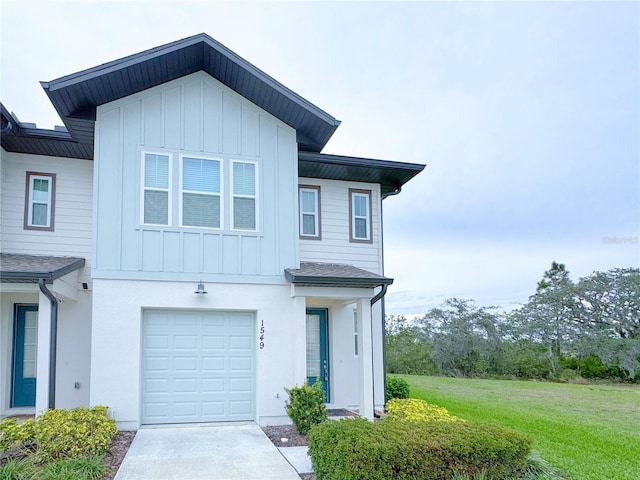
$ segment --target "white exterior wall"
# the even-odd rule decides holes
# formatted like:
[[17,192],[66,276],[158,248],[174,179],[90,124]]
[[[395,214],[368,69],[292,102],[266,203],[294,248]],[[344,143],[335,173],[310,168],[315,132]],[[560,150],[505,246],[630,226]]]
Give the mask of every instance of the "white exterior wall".
[[[320,186],[320,200],[321,240],[300,239],[300,261],[348,264],[374,273],[383,274],[380,216],[380,189],[378,184],[372,184],[308,178],[299,178],[299,185]],[[371,218],[373,243],[349,242],[350,231],[349,189],[363,189],[372,191],[372,207]]]
[[[284,406],[286,395],[283,388],[304,382],[306,360],[304,348],[305,342],[303,304],[291,297],[290,286],[260,285],[207,284],[208,295],[194,295],[196,282],[127,281],[95,279],[94,284],[92,350],[91,405],[99,404],[111,407],[120,428],[127,429],[140,427],[142,318],[144,309],[180,309],[220,311],[248,311],[256,313],[256,421],[261,424],[288,423]],[[264,349],[259,348],[258,331],[263,320],[265,330]]]
[[[283,269],[297,265],[298,254],[296,230],[297,220],[297,156],[296,135],[293,129],[245,99],[204,72],[198,72],[98,107],[97,111],[95,153],[95,225],[94,278],[153,279],[190,281],[201,277],[204,281],[235,282],[282,283]],[[223,160],[223,208],[224,226],[222,230],[179,227],[179,157],[181,153]],[[164,227],[141,225],[141,157],[143,151],[172,154],[171,193],[171,225]],[[229,162],[235,159],[252,160],[258,162],[258,232],[242,232],[230,230],[230,205]]]
[[[61,300],[58,306],[58,340],[57,347],[56,408],[70,408],[89,405],[90,363],[91,325],[91,294],[87,291],[78,292],[77,299],[73,300],[61,294],[56,287],[66,288],[57,281],[49,289]],[[14,304],[39,304],[39,321],[38,344],[36,413],[40,413],[48,406],[48,376],[50,317],[50,302],[39,290],[37,284],[2,284],[0,307],[0,415],[7,415],[21,412],[34,413],[34,408],[10,409],[11,379],[14,328]],[[70,274],[75,279],[78,274]],[[78,388],[74,387],[77,381]]]
[[[92,228],[93,162],[85,160],[12,153],[1,150],[2,180],[2,209],[0,213],[2,220],[2,242],[0,249],[3,253],[83,257],[86,261],[85,274],[79,277],[78,282],[90,282],[90,265],[92,242]],[[27,171],[56,174],[55,217],[54,231],[24,230],[24,219]]]

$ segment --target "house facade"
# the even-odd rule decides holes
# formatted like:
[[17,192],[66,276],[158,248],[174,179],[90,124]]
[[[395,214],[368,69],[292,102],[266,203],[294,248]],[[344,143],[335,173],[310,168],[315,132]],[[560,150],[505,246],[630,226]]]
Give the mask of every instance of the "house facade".
[[383,296],[392,280],[383,275],[382,202],[425,167],[415,164],[321,154],[339,122],[203,33],[42,84],[66,126],[50,132],[23,123],[2,107],[1,277],[0,414],[39,412],[47,408],[99,404],[109,406],[120,428],[130,429],[152,424],[253,420],[263,425],[286,422],[284,387],[321,380],[328,407],[354,408],[369,419],[384,403]]

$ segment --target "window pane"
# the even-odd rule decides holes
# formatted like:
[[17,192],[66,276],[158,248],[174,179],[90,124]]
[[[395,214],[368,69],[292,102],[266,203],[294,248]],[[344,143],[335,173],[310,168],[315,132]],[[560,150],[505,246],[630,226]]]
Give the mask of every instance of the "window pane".
[[353,199],[354,208],[354,212],[356,216],[367,216],[367,197],[360,195],[355,195]]
[[220,228],[220,197],[216,195],[205,195],[199,194],[183,193],[183,218],[182,222],[184,226],[194,226],[214,228]]
[[234,229],[255,230],[256,226],[255,217],[255,199],[251,198],[234,198]]
[[220,193],[220,163],[215,160],[200,159],[185,157],[183,160],[183,189],[197,191],[213,193]]
[[169,157],[164,155],[145,154],[145,176],[144,183],[145,187],[162,188],[168,188]]
[[255,165],[252,163],[233,162],[233,193],[239,195],[255,195]]
[[168,192],[144,190],[144,223],[166,225],[168,224]]
[[35,192],[48,192],[48,187],[49,181],[46,179],[36,179],[38,178],[34,179],[33,189],[35,195]]
[[316,235],[315,226],[315,215],[303,214],[302,216],[303,222],[303,226],[302,231],[303,235]]
[[312,213],[312,214],[316,212],[316,195],[314,191],[303,190],[301,193],[301,204],[302,204],[301,208],[304,213]]
[[40,204],[34,203],[32,207],[32,214],[31,225],[43,226],[47,226],[48,222],[48,204]]
[[367,221],[364,219],[359,218],[355,219],[355,237],[357,238],[366,239],[367,237]]

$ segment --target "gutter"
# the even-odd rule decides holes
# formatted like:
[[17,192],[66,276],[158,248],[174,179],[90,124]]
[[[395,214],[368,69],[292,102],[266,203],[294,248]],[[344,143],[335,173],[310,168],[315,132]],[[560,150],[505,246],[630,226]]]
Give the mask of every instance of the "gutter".
[[58,304],[58,300],[50,290],[46,286],[46,278],[40,278],[38,282],[40,290],[49,300],[51,305],[51,323],[50,340],[49,363],[49,380],[48,403],[48,408],[51,409],[55,408],[55,393],[56,371],[57,336]]

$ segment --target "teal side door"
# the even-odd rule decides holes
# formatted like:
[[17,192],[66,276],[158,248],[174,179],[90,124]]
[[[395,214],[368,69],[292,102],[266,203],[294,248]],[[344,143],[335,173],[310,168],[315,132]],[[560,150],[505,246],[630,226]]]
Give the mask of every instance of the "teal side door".
[[35,407],[36,385],[36,365],[38,309],[38,305],[16,305],[14,312],[14,325],[12,369],[11,407]]
[[306,344],[307,366],[307,379],[309,384],[312,385],[319,379],[321,381],[325,397],[325,402],[330,402],[330,373],[329,356],[328,333],[328,317],[326,309],[307,309],[306,314]]

